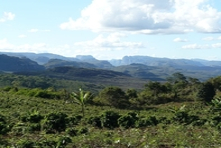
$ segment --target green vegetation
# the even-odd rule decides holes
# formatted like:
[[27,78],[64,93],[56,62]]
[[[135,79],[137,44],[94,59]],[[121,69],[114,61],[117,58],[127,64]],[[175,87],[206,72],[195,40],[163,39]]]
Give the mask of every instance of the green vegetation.
[[55,147],[60,148],[85,147],[129,147],[133,148],[156,147],[220,147],[221,125],[221,91],[220,87],[221,81],[221,77],[212,78],[202,83],[198,79],[187,77],[181,73],[175,73],[168,78],[166,82],[158,82],[150,81],[138,89],[136,87],[132,88],[113,86],[105,86],[99,87],[86,82],[82,83],[71,80],[62,80],[41,76],[26,76],[11,74],[0,74],[0,87],[0,147],[16,147],[20,148],[41,147]]
[[90,92],[84,92],[80,87],[79,92],[79,93],[72,92],[72,95],[74,102],[75,103],[81,106],[82,110],[82,113],[84,117],[85,104],[87,100],[88,101],[89,100],[91,96]]

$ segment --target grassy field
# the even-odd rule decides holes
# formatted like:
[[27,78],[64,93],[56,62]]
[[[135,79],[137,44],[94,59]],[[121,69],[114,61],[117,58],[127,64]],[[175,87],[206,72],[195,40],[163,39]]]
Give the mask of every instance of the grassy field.
[[80,106],[66,101],[62,99],[49,99],[33,97],[29,97],[1,91],[0,96],[0,143],[1,147],[59,147],[93,148],[102,147],[141,148],[154,147],[158,148],[187,147],[221,147],[221,142],[220,119],[219,107],[212,104],[206,105],[201,102],[194,102],[170,103],[158,105],[151,105],[141,110],[118,109],[108,106],[104,106],[86,105],[85,115],[83,118]]

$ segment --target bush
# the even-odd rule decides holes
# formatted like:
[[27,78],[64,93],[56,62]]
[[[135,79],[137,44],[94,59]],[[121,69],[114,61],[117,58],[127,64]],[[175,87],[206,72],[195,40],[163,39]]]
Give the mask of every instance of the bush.
[[188,115],[190,114],[186,111],[182,110],[183,111],[179,111],[174,114],[173,120],[176,122],[184,124],[190,124],[194,122],[197,122],[199,119],[199,117],[194,115]]
[[27,114],[29,115],[23,116],[22,115],[21,120],[24,122],[38,123],[44,118],[38,111],[34,111],[34,112]]
[[59,112],[57,113],[50,113],[47,115],[45,117],[42,124],[42,129],[46,131],[46,133],[52,133],[65,131],[67,122],[67,115],[63,113]]
[[68,126],[71,126],[76,125],[81,121],[82,117],[83,116],[79,115],[77,116],[73,116],[67,117]]
[[35,143],[34,142],[29,140],[30,139],[21,139],[23,140],[19,140],[16,145],[19,147],[24,148],[30,148],[35,146]]
[[7,133],[9,130],[8,123],[7,125],[6,120],[4,116],[2,115],[0,115],[0,134],[2,135],[7,134]]
[[7,147],[9,144],[7,140],[2,138],[0,135],[0,146],[3,147]]
[[72,142],[71,138],[67,136],[61,136],[63,137],[59,137],[59,139],[58,139],[56,148],[62,148],[66,147],[67,144]]
[[118,127],[119,127],[118,122],[118,118],[119,120],[120,116],[117,112],[111,111],[106,111],[101,115],[101,119],[102,127],[104,127],[112,129]]
[[96,127],[101,128],[102,128],[102,121],[100,120],[102,120],[100,116],[94,116],[96,117],[91,117],[88,119],[88,123]]
[[88,128],[86,127],[82,127],[80,128],[79,128],[77,133],[79,134],[77,135],[86,134],[88,133]]
[[147,118],[142,118],[136,121],[136,123],[135,123],[137,128],[149,126],[154,126],[158,124],[158,121],[156,117],[154,116],[150,116]]
[[18,122],[20,123],[15,124],[12,128],[11,131],[13,135],[19,136],[24,135],[27,131],[28,133],[28,128],[26,124],[22,123]]
[[99,97],[102,99],[100,100],[105,99],[106,99],[109,105],[110,105],[117,108],[124,108],[128,107],[130,102],[129,101],[127,98],[126,94],[125,93],[121,88],[115,87],[108,87],[104,89],[99,93]]
[[41,124],[39,123],[30,123],[32,124],[28,124],[27,129],[29,132],[40,131],[41,131]]
[[121,116],[118,120],[119,127],[120,126],[126,128],[135,127],[135,123],[138,119],[138,115],[136,113],[132,112],[128,113],[127,115]]
[[77,136],[78,132],[78,130],[74,128],[67,128],[66,131],[67,134],[73,137],[73,136]]
[[211,101],[216,94],[215,88],[214,87],[212,83],[208,82],[205,83],[203,83],[200,87],[197,95],[200,99],[201,98],[206,102],[211,102]]
[[6,123],[0,122],[0,134],[3,135],[8,134],[6,133],[10,130],[9,129]]

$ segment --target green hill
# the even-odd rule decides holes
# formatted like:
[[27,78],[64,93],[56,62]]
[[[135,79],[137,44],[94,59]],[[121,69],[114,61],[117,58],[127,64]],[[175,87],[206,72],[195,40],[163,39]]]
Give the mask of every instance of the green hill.
[[44,70],[44,67],[40,65],[37,64],[37,62],[35,62],[27,58],[21,58],[15,57],[4,55],[0,55],[0,71],[14,72],[23,71],[35,71]]
[[50,68],[58,67],[67,66],[79,67],[86,68],[96,68],[96,66],[92,64],[84,62],[68,61],[63,60],[59,59],[53,59],[49,60],[45,65],[44,63],[45,68],[49,69]]
[[38,76],[45,77],[54,78],[62,80],[69,80],[76,81],[84,83],[86,82],[89,83],[103,87],[108,86],[118,86],[126,89],[131,88],[143,88],[144,84],[148,83],[147,82],[147,81],[133,77],[128,74],[123,73],[109,70],[95,69],[82,68],[72,67],[57,67],[49,69],[48,69],[44,71],[36,72],[24,72],[14,73],[16,74],[30,76]]

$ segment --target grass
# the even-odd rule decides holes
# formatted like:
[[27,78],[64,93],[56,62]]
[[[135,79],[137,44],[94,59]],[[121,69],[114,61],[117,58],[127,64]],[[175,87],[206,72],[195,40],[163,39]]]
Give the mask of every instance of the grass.
[[[85,109],[85,116],[78,124],[72,125],[68,124],[65,131],[51,133],[47,133],[45,130],[35,131],[30,131],[29,127],[34,125],[31,123],[22,121],[21,117],[26,117],[36,111],[43,116],[45,116],[50,113],[61,112],[67,115],[68,117],[81,115],[81,110],[80,106],[71,103],[67,103],[63,100],[47,99],[15,95],[3,92],[0,92],[0,114],[6,117],[8,125],[12,127],[7,134],[0,135],[0,143],[1,147],[71,147],[80,147],[85,148],[92,147],[90,148],[101,147],[141,148],[150,147],[168,148],[177,147],[220,147],[221,139],[220,141],[221,132],[218,127],[211,124],[212,119],[210,110],[211,106],[207,106],[199,102],[193,102],[171,103],[160,105],[149,106],[146,110],[121,110],[106,106],[99,106],[87,105]],[[137,128],[129,127],[131,128],[118,127],[113,129],[105,128],[99,128],[92,125],[87,122],[90,117],[99,115],[108,110],[117,112],[121,115],[125,115],[129,112],[136,112],[141,117],[155,116],[159,120],[165,118],[160,123],[155,126],[154,125]],[[173,120],[174,113],[169,110],[172,108],[179,108],[185,104],[185,110],[191,115],[196,115],[200,117],[200,119],[207,119],[206,123],[199,126],[188,124],[179,123]],[[170,121],[167,124],[166,120]],[[42,124],[43,120],[39,123]]]

